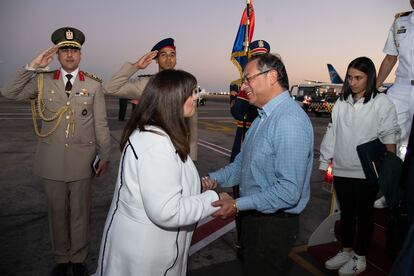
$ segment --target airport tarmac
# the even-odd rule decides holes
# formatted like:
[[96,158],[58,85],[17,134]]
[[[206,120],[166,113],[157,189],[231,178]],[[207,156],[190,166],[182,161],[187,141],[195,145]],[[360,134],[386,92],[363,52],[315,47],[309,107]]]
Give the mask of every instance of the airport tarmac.
[[[29,101],[15,102],[0,97],[0,155],[2,163],[0,174],[0,275],[48,275],[54,264],[49,237],[46,200],[39,178],[32,173],[33,160],[36,143],[36,137],[33,130]],[[329,119],[325,117],[319,118],[311,117],[315,134],[315,159],[311,183],[311,199],[300,218],[300,231],[295,248],[291,254],[287,275],[329,275],[329,272],[325,270],[306,255],[306,243],[312,232],[328,214],[330,205],[330,194],[322,189],[323,180],[317,169],[319,153],[319,145]],[[200,177],[227,164],[235,133],[235,124],[229,112],[227,96],[208,98],[206,105],[198,108],[199,124],[199,141],[198,166]],[[91,273],[95,270],[103,227],[111,200],[118,171],[118,165],[120,156],[119,141],[125,122],[118,122],[118,98],[107,97],[107,108],[112,140],[112,158],[109,172],[105,175],[95,179],[91,216],[91,236],[90,253],[86,262]],[[236,257],[234,245],[235,231],[233,230],[189,257],[188,276],[221,275],[241,275],[241,263]],[[127,116],[132,112],[129,105]]]

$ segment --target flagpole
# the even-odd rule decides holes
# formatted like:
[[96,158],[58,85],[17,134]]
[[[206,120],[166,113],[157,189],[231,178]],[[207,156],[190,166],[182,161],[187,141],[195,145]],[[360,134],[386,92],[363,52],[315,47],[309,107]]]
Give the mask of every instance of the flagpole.
[[246,53],[248,52],[250,37],[249,38],[250,32],[250,0],[246,0],[246,13],[247,17],[246,24],[246,30],[244,46],[245,46],[244,50]]

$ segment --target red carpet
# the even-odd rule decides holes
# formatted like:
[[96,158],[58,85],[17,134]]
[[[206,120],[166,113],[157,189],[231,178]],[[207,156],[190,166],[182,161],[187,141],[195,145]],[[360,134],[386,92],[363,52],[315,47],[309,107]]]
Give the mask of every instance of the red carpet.
[[[367,258],[367,270],[359,275],[365,276],[373,275],[388,275],[392,265],[393,259],[388,254],[386,250],[386,209],[375,209],[374,214],[374,221],[375,221],[373,237]],[[309,254],[311,255],[322,264],[337,253],[340,247],[339,242],[334,242],[310,247],[308,249]],[[335,235],[339,241],[340,239],[340,232],[339,221],[337,221],[335,227]]]

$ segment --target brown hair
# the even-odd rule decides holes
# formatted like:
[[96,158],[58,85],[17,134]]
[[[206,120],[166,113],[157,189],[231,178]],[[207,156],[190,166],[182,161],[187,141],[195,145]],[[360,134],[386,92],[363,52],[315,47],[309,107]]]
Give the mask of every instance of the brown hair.
[[[185,102],[192,94],[197,82],[195,77],[190,73],[180,70],[162,70],[151,78],[144,90],[138,106],[135,110],[124,129],[120,145],[122,150],[126,144],[130,135],[137,129],[141,131],[150,131],[144,127],[150,125],[158,127],[165,131],[170,138],[180,158],[184,163],[190,150],[189,141],[190,134],[189,119],[184,117],[183,106]],[[153,131],[157,133],[161,135],[159,132]]]

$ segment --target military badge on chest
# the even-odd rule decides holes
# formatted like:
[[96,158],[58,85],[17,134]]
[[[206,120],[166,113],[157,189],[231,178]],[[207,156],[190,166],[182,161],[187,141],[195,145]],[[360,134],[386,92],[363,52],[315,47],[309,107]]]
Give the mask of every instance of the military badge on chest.
[[88,92],[88,89],[84,88],[82,88],[78,93],[77,91],[75,95],[79,100],[79,101],[84,107],[82,108],[81,115],[83,116],[87,116],[88,114],[88,112],[87,105],[90,104],[90,97],[93,96],[92,94]]

